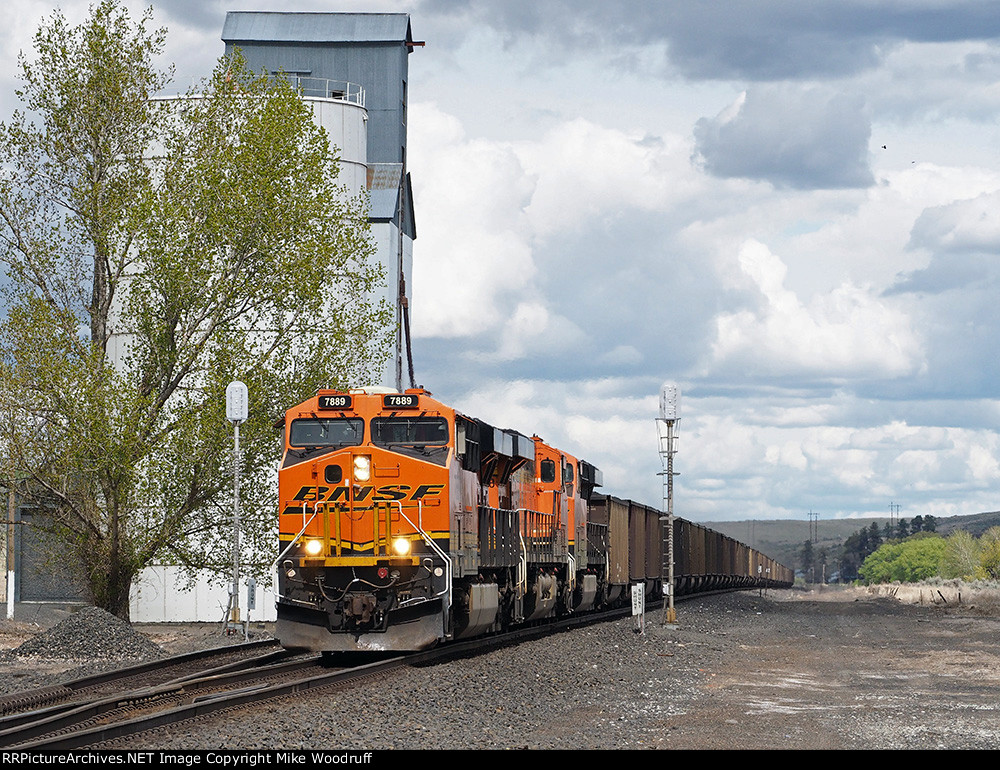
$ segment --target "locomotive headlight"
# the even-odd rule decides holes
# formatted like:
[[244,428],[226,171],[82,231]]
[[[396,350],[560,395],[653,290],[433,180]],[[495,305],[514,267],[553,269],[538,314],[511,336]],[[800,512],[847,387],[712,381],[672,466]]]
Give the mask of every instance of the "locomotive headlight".
[[360,482],[369,481],[371,474],[371,460],[369,456],[362,455],[358,455],[354,457],[353,469],[354,479]]
[[321,553],[323,546],[322,540],[307,540],[304,545],[304,549],[306,554],[313,557],[317,556]]
[[409,554],[411,546],[410,541],[406,538],[399,537],[393,541],[393,550],[397,556],[405,556]]

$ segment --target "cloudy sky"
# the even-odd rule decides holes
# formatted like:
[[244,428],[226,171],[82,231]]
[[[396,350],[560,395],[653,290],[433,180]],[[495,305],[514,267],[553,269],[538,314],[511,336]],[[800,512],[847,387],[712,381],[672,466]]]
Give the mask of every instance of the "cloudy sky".
[[[417,381],[457,408],[498,425],[538,435],[602,467],[607,491],[657,504],[661,501],[655,419],[660,384],[671,379],[683,389],[675,511],[692,520],[888,515],[890,502],[901,505],[901,516],[961,514],[1000,509],[1000,359],[1000,11],[993,0],[645,0],[611,3],[600,0],[407,0],[275,3],[165,0],[154,7],[182,85],[207,72],[222,50],[220,35],[226,10],[392,11],[410,13],[414,37],[428,44],[410,55],[409,160],[414,182],[418,237],[415,247],[413,316]],[[14,65],[52,1],[10,0],[0,40],[2,117],[13,109]],[[61,4],[71,21],[83,19],[86,2]]]

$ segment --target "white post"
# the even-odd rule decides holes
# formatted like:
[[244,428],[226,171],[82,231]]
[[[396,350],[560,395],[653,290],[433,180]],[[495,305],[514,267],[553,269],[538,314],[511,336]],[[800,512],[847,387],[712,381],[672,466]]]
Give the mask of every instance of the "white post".
[[14,600],[15,578],[14,566],[15,554],[14,542],[15,530],[16,500],[15,490],[12,486],[9,490],[8,509],[7,543],[6,556],[7,563],[6,586],[6,618],[11,621],[14,616]]
[[239,381],[233,381],[227,386],[226,397],[227,419],[234,425],[234,444],[233,467],[234,478],[233,529],[233,577],[230,595],[230,615],[226,630],[243,628],[244,638],[248,638],[247,624],[241,624],[239,601],[240,567],[240,481],[241,459],[239,443],[239,424],[248,418],[248,393],[246,385]]

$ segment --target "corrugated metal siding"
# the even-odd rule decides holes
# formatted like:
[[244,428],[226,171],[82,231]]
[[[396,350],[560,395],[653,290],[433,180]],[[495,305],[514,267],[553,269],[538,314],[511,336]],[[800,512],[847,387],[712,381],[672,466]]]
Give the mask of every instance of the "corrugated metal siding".
[[226,16],[222,36],[223,42],[271,41],[294,42],[315,42],[338,41],[361,42],[411,42],[409,15],[404,13],[326,13],[230,11]]
[[15,562],[16,573],[15,600],[20,601],[75,601],[86,600],[89,596],[89,587],[82,571],[83,566],[74,558],[65,558],[65,546],[61,546],[48,529],[51,525],[42,514],[20,509],[20,523],[15,532]]

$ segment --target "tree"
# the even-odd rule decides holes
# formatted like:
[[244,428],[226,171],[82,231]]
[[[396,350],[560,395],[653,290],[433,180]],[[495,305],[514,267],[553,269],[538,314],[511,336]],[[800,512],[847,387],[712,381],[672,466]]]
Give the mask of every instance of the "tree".
[[825,582],[829,575],[830,556],[827,547],[822,547],[816,553],[815,565],[819,572],[820,582]]
[[882,545],[882,538],[880,530],[877,523],[873,521],[868,529],[869,534],[868,537],[868,542],[869,548],[873,551]]
[[227,567],[229,548],[219,543],[230,518],[232,430],[224,418],[224,387],[235,378],[248,384],[251,419],[241,427],[242,495],[248,560],[264,564],[273,559],[273,469],[280,447],[273,425],[285,407],[322,387],[341,386],[360,377],[387,349],[388,311],[368,300],[382,275],[371,264],[365,205],[336,186],[336,158],[308,109],[284,80],[252,75],[238,59],[221,62],[199,94],[176,100],[151,99],[170,78],[152,65],[164,42],[164,30],[148,31],[150,11],[135,24],[114,0],[103,0],[81,26],[71,28],[57,11],[35,34],[36,61],[21,57],[22,101],[35,120],[18,113],[0,129],[0,257],[9,269],[5,316],[0,327],[0,408],[3,412],[2,480],[53,521],[53,537],[84,567],[95,604],[127,619],[130,582],[154,558],[195,567]]
[[811,540],[807,540],[803,542],[800,554],[801,566],[803,572],[808,582],[813,582],[813,577],[811,572],[814,568],[814,554]]
[[888,543],[883,545],[866,559],[859,571],[859,575],[866,583],[901,582],[914,582],[938,575],[947,546],[945,540],[938,536],[930,535],[895,543]]
[[866,527],[851,534],[846,540],[842,548],[841,559],[841,580],[852,580],[856,578],[858,569],[870,552],[869,543],[869,531]]
[[980,545],[971,534],[963,530],[957,530],[946,539],[946,546],[941,565],[941,576],[945,578],[960,578],[973,579],[977,577],[985,577],[985,573],[980,564],[981,550]]
[[1000,527],[993,526],[982,534],[978,541],[979,551],[979,562],[981,570],[990,578],[995,579],[1000,578]]

